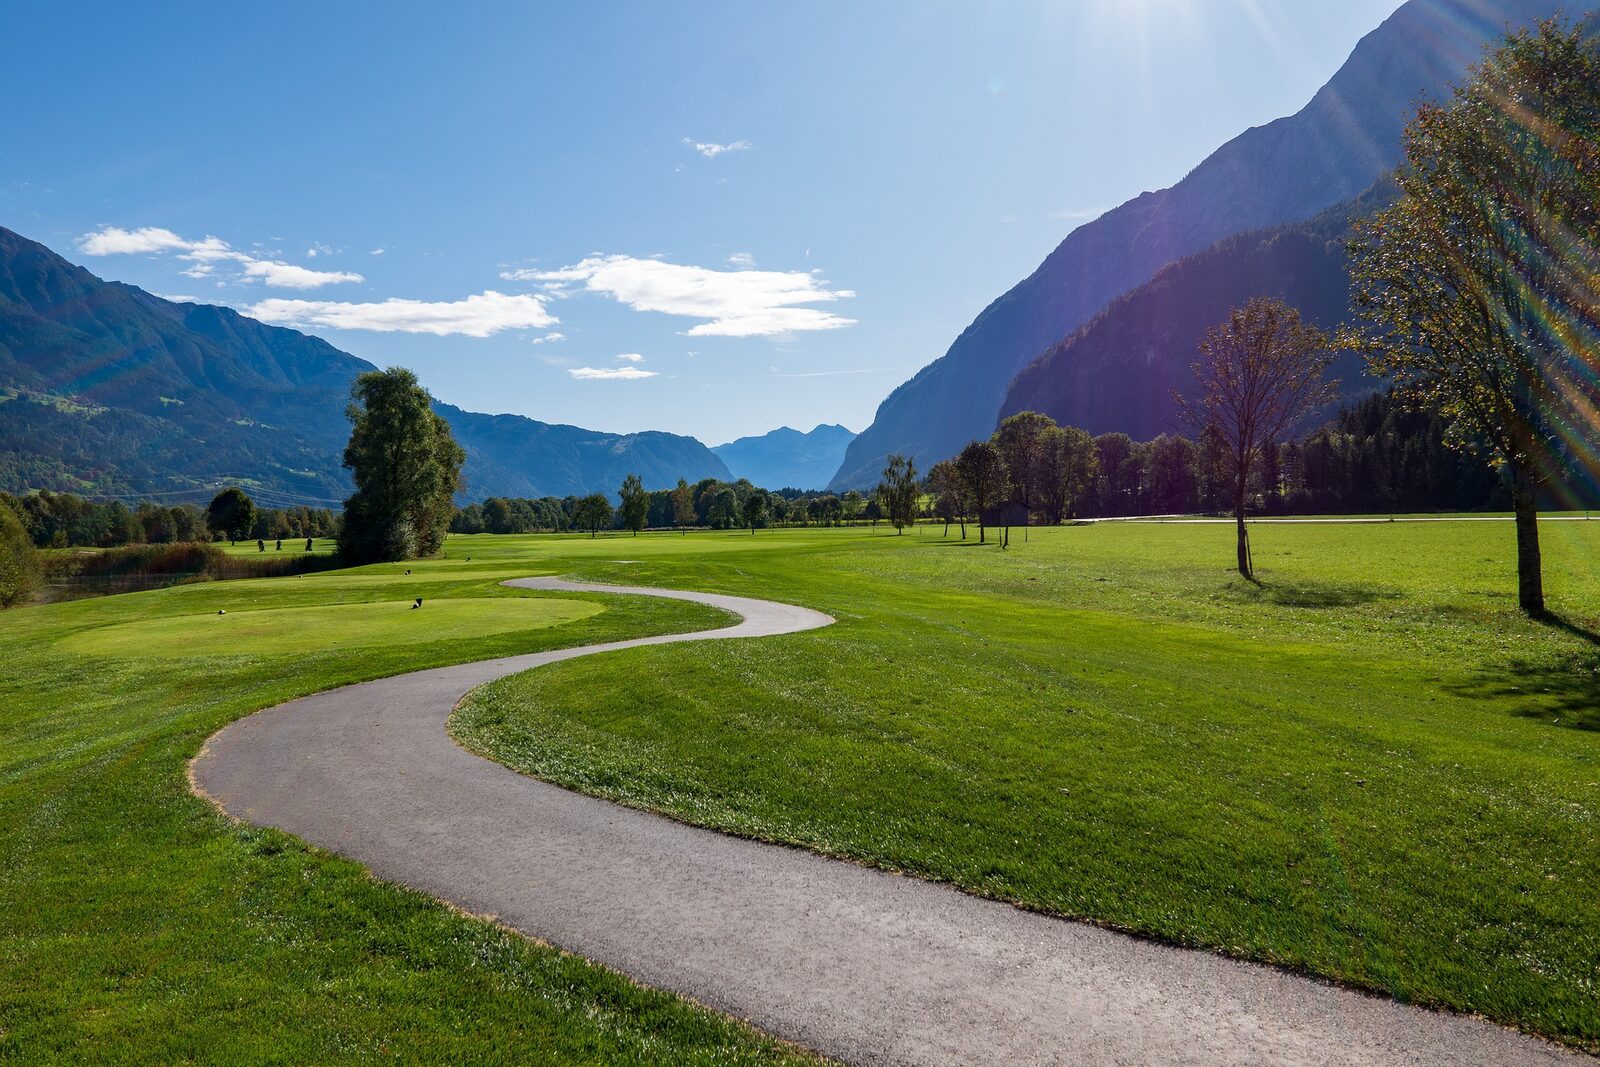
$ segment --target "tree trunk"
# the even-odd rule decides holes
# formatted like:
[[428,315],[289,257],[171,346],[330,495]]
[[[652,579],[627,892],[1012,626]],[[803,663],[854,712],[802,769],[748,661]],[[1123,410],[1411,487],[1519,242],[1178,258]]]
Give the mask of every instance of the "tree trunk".
[[1516,520],[1519,605],[1522,611],[1531,616],[1545,615],[1545,604],[1542,585],[1542,566],[1537,519],[1536,495],[1534,481],[1529,471],[1513,468],[1513,496]]
[[1235,512],[1237,535],[1237,564],[1240,575],[1248,579],[1253,579],[1253,570],[1249,547],[1248,532],[1245,520],[1245,504],[1242,486],[1236,496]]
[[980,522],[980,545],[985,543],[986,530],[984,526]]

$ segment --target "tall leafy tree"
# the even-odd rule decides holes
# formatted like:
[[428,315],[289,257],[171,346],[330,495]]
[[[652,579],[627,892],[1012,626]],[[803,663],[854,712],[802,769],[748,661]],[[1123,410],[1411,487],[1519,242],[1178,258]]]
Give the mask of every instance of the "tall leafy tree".
[[641,478],[636,474],[629,474],[625,478],[620,490],[620,509],[623,525],[635,535],[646,526],[649,508],[649,495],[643,487]]
[[207,522],[211,529],[228,537],[231,543],[235,543],[249,533],[255,523],[256,507],[250,497],[237,487],[230,487],[217,494],[207,507]]
[[1009,491],[1009,479],[1004,460],[998,447],[990,441],[975,441],[968,444],[954,461],[967,503],[978,516],[980,531],[980,545],[986,542],[986,530],[983,518],[984,512],[1004,502]]
[[1099,463],[1099,452],[1094,439],[1086,432],[1076,427],[1050,426],[1040,433],[1034,460],[1035,468],[1037,503],[1051,524],[1060,524],[1068,515],[1075,514],[1095,481]]
[[1177,397],[1180,407],[1194,425],[1218,431],[1227,447],[1232,483],[1232,503],[1236,526],[1237,569],[1243,577],[1254,578],[1245,516],[1250,478],[1267,444],[1283,437],[1296,422],[1335,399],[1337,383],[1324,377],[1332,358],[1332,340],[1314,326],[1302,322],[1299,313],[1279,300],[1258,297],[1232,312],[1226,321],[1210,329],[1201,345],[1201,360],[1193,366],[1202,394],[1192,401]]
[[1047,434],[1058,427],[1053,419],[1039,412],[1025,410],[1003,420],[991,438],[999,449],[1009,474],[1009,499],[1025,508],[1029,514],[1041,506],[1045,473]]
[[767,518],[769,505],[768,495],[764,490],[756,489],[747,495],[742,508],[742,516],[744,525],[748,527],[753,536],[758,526],[765,524]]
[[909,457],[899,453],[889,455],[877,492],[883,508],[898,534],[902,534],[905,527],[914,524],[921,490],[914,461]]
[[671,495],[672,510],[674,523],[686,534],[687,527],[695,523],[696,517],[693,488],[681,477]]
[[461,486],[460,470],[465,456],[444,419],[432,410],[432,397],[420,385],[414,373],[401,367],[361,374],[353,384],[347,413],[353,430],[344,454],[344,465],[351,470],[357,491],[346,501],[344,525],[340,535],[340,552],[354,562],[406,559],[432,555],[440,549],[454,513],[454,496]]
[[1600,105],[1600,48],[1580,31],[1549,21],[1509,36],[1446,105],[1424,104],[1404,133],[1405,163],[1396,176],[1402,195],[1391,207],[1359,226],[1352,246],[1356,297],[1372,371],[1391,377],[1406,398],[1445,417],[1453,446],[1483,449],[1509,476],[1516,519],[1519,605],[1534,616],[1545,612],[1537,511],[1539,491],[1575,461],[1596,463],[1595,413],[1600,403]]
[[600,528],[609,528],[613,517],[613,509],[611,503],[604,494],[597,493],[587,495],[576,502],[572,518],[573,524],[576,528],[589,531],[593,539]]
[[932,465],[925,479],[925,490],[933,495],[935,513],[945,524],[944,536],[948,536],[948,526],[952,521],[960,523],[962,540],[966,537],[965,524],[966,512],[961,479],[953,461],[944,460]]

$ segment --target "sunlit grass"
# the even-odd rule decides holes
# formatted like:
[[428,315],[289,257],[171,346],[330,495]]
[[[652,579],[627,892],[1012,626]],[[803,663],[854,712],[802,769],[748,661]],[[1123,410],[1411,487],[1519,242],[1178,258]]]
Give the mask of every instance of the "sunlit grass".
[[467,702],[452,727],[464,743],[534,775],[691,821],[897,868],[1038,908],[1290,966],[1409,999],[1471,1010],[1586,1045],[1600,1039],[1600,638],[1600,524],[1546,525],[1547,588],[1562,624],[1531,623],[1515,611],[1513,531],[1502,523],[1263,526],[1254,537],[1259,586],[1233,576],[1229,527],[1109,525],[1029,532],[1004,553],[925,528],[902,537],[872,529],[527,543],[581,577],[772,597],[828,611],[840,621],[827,629],[774,639],[642,649],[565,663],[491,685]]
[[[451,662],[722,624],[721,613],[677,602],[573,596],[553,598],[501,588],[499,579],[542,571],[523,545],[477,557],[293,578],[210,583],[0,613],[0,944],[0,1061],[109,1063],[256,1062],[322,1063],[392,1058],[407,1062],[732,1063],[784,1061],[794,1054],[739,1024],[369,877],[363,869],[275,832],[232,823],[188,791],[184,765],[213,730],[255,709],[341,684]],[[231,642],[214,623],[272,624]],[[428,598],[421,610],[406,607],[417,594]]]

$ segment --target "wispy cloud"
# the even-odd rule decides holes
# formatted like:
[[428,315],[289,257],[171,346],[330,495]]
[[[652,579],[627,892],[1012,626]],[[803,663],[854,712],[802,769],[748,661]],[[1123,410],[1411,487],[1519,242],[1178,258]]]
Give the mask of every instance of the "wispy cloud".
[[880,373],[880,368],[863,368],[808,372],[781,372],[773,367],[768,377],[792,379],[801,379],[863,374]]
[[1049,212],[1049,218],[1058,220],[1077,221],[1085,221],[1097,218],[1108,210],[1103,207],[1087,207],[1089,208],[1060,209]]
[[569,375],[578,380],[637,380],[656,376],[657,372],[631,366],[611,368],[577,367],[568,369]]
[[707,320],[686,331],[688,336],[756,337],[841,328],[854,325],[856,321],[807,305],[854,297],[854,291],[829,289],[818,273],[745,270],[725,271],[620,255],[594,256],[554,272],[527,269],[503,272],[502,279],[561,285],[581,283],[587,292],[608,296],[633,309]]
[[380,302],[360,303],[290,299],[268,299],[242,309],[247,313],[266,322],[302,328],[323,328],[428,334],[440,336],[455,335],[484,338],[505,330],[548,327],[557,323],[537,296],[504,294],[490,290],[455,301],[437,302],[392,298]]
[[641,354],[635,353],[623,353],[614,357],[616,361],[632,363],[636,364],[642,362],[644,358]]
[[535,345],[560,342],[566,340],[566,335],[558,331],[551,332],[531,339],[530,343]]
[[743,252],[737,252],[727,256],[727,261],[729,265],[742,269],[750,269],[756,267],[756,262],[754,256],[749,253]]
[[[188,239],[164,228],[148,227],[132,230],[115,227],[105,227],[79,237],[78,247],[85,254],[95,256],[134,254],[175,254],[190,265],[179,274],[192,278],[212,277],[222,263],[236,263],[240,281],[260,280],[269,286],[305,290],[332,284],[365,281],[359,273],[340,271],[320,271],[275,260],[259,258],[236,249],[222,239],[209,235],[199,240]],[[314,245],[308,256],[334,251],[326,246]]]
[[364,281],[363,276],[357,273],[338,271],[320,271],[279,261],[251,260],[244,265],[244,276],[262,279],[265,284],[276,287],[298,289],[314,289],[328,284]]
[[714,158],[725,153],[748,150],[752,147],[751,142],[744,140],[739,140],[728,143],[699,142],[685,136],[681,142],[707,158]]

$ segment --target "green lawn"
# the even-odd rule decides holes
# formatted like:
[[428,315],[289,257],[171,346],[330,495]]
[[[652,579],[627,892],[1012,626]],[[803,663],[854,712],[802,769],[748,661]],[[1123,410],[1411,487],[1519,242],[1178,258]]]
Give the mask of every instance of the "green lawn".
[[794,1060],[795,1053],[735,1022],[371,878],[360,868],[273,831],[233,824],[187,790],[184,764],[216,728],[253,710],[336,685],[433,665],[637,635],[720,625],[721,613],[678,602],[565,595],[555,598],[498,587],[499,578],[545,570],[523,543],[506,540],[441,561],[292,578],[212,583],[9,611],[0,616],[0,942],[0,1062],[330,1062],[393,1057],[407,1062],[762,1063]]
[[[277,540],[266,540],[264,552],[258,547],[256,538],[250,538],[231,544],[225,540],[217,543],[219,548],[231,555],[254,557],[273,557],[305,554],[305,538],[283,539],[281,552],[276,548]],[[337,548],[337,540],[332,538],[313,538],[311,555],[333,555]]]
[[941,538],[936,527],[897,537],[882,528],[588,539],[451,539],[451,554],[516,543],[541,565],[586,578],[755,595],[805,604],[834,614],[837,626],[782,638],[638,649],[560,664],[480,689],[452,722],[463,743],[531,774],[682,819],[900,869],[1049,911],[1285,965],[1411,1000],[1469,1010],[1591,1048],[1600,1045],[1600,523],[1562,522],[1544,526],[1547,589],[1563,625],[1535,624],[1517,615],[1509,523],[1261,526],[1254,537],[1260,587],[1233,577],[1230,527],[1111,524],[1014,533],[1010,552]]

